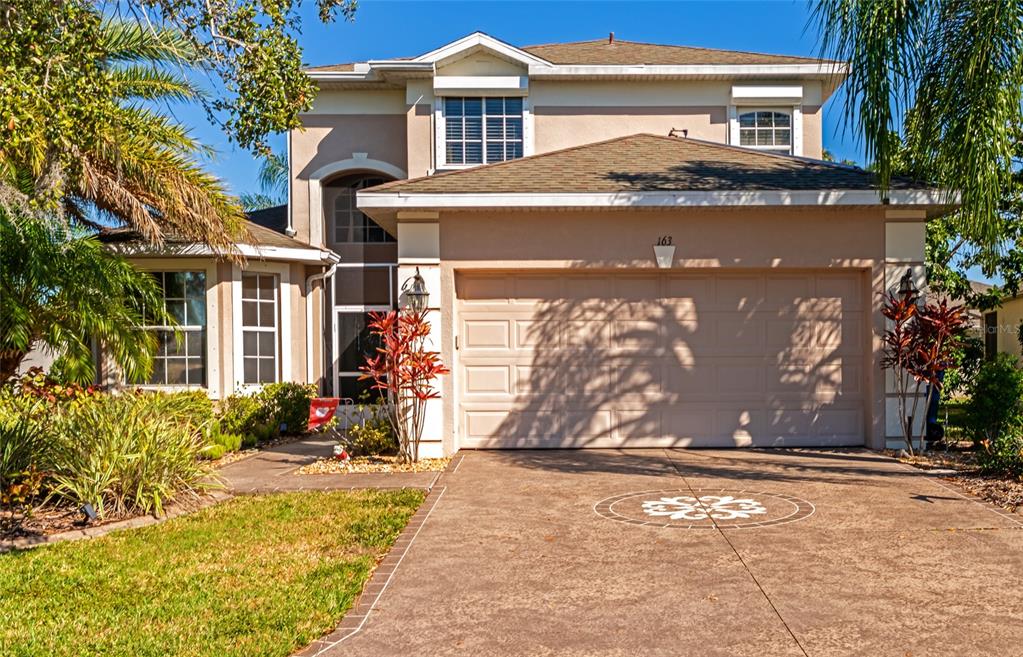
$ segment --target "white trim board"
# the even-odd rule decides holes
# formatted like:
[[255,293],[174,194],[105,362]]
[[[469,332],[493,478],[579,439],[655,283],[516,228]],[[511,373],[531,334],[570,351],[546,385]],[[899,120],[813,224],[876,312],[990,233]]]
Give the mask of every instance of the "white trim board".
[[[338,256],[330,252],[314,248],[288,247],[275,247],[241,244],[236,246],[237,253],[247,258],[259,260],[278,260],[320,264],[339,261]],[[127,256],[199,257],[207,256],[225,257],[231,254],[221,250],[216,250],[201,244],[166,245],[157,251],[147,246],[130,246],[111,244],[107,247],[115,252]]]
[[652,207],[779,206],[868,206],[877,205],[900,206],[929,206],[955,204],[959,196],[939,191],[923,190],[897,190],[889,192],[886,204],[874,190],[833,190],[780,191],[717,191],[578,193],[490,193],[466,194],[358,192],[358,207],[362,209],[453,208],[608,207]]

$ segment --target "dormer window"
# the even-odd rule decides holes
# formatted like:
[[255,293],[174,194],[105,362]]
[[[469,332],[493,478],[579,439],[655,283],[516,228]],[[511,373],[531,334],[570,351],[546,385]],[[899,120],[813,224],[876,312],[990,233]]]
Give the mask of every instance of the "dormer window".
[[524,153],[524,100],[520,97],[444,97],[441,114],[444,124],[443,134],[444,143],[437,149],[444,161],[439,165],[460,167],[499,162],[522,157]]
[[792,152],[792,116],[788,113],[775,110],[756,110],[754,111],[740,111],[738,118],[739,128],[739,144],[742,146],[788,154]]

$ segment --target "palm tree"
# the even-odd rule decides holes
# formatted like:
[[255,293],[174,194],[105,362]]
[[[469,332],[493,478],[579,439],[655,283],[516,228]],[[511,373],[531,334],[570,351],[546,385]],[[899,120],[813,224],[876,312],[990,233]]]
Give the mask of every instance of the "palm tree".
[[151,322],[163,323],[170,320],[165,313],[161,291],[152,277],[136,269],[128,262],[106,251],[94,236],[73,235],[53,222],[23,217],[16,221],[0,211],[0,339],[0,383],[14,375],[26,355],[41,342],[55,348],[57,358],[51,371],[61,378],[82,383],[91,382],[95,376],[92,339],[96,340],[118,364],[129,380],[141,380],[151,370],[155,339],[153,335],[137,328],[144,323],[143,310]]
[[[45,16],[14,16],[10,34],[32,33],[31,28],[43,25],[43,33],[78,44],[75,54],[96,59],[94,69],[73,58],[55,60],[44,72],[53,77],[40,89],[21,87],[34,104],[23,105],[39,115],[13,117],[5,127],[9,132],[25,124],[16,147],[0,148],[0,382],[14,373],[28,352],[43,342],[57,354],[54,369],[66,378],[85,383],[94,377],[93,341],[115,360],[130,381],[142,379],[151,369],[155,337],[139,329],[145,314],[157,323],[170,325],[156,281],[102,247],[89,230],[112,224],[130,227],[154,244],[170,231],[229,253],[243,217],[239,203],[199,163],[206,152],[183,127],[155,108],[172,100],[194,98],[198,92],[182,74],[182,67],[196,60],[190,45],[179,33],[113,20],[103,21],[93,13],[70,14],[78,20],[70,31],[62,20],[48,22]],[[92,96],[75,96],[73,81],[55,79],[79,71]],[[28,68],[45,59],[27,57],[11,65]],[[47,126],[47,112],[61,113],[56,126]],[[68,110],[63,94],[74,96],[78,104]],[[72,4],[56,3],[54,12],[67,11]],[[0,22],[13,20],[9,14],[0,15]],[[22,78],[30,80],[37,71],[30,71]]]
[[287,203],[287,192],[289,181],[289,175],[288,164],[285,156],[278,153],[271,152],[266,155],[261,163],[257,179],[260,189],[258,193],[246,193],[241,195],[241,201],[245,211],[253,211],[281,205]]
[[[194,48],[180,32],[109,18],[96,26],[94,50],[75,55],[96,58],[95,87],[103,92],[78,109],[77,124],[61,133],[40,129],[24,137],[21,148],[0,149],[0,202],[12,217],[34,212],[40,205],[46,207],[44,192],[54,191],[65,217],[82,225],[113,224],[129,226],[153,244],[161,242],[167,230],[229,253],[244,220],[240,205],[217,178],[204,170],[200,160],[210,152],[191,137],[187,129],[156,109],[172,101],[195,99],[200,93],[182,72],[185,68],[198,63]],[[43,88],[37,111],[42,112],[68,101],[58,95],[67,89],[68,82],[51,84],[55,96],[47,99]],[[56,66],[45,74],[56,77],[63,68]],[[33,116],[26,124],[45,122],[45,117]],[[27,21],[32,17],[15,16],[14,20]]]
[[984,251],[990,263],[1004,247],[1004,224],[999,213],[1000,199],[1013,178],[1013,128],[1023,116],[1023,4],[1017,0],[817,0],[813,18],[822,32],[822,54],[849,62],[847,120],[862,132],[868,161],[872,161],[884,188],[900,165],[900,140],[905,142],[914,169],[945,189],[958,191],[962,208],[958,220],[960,232]]

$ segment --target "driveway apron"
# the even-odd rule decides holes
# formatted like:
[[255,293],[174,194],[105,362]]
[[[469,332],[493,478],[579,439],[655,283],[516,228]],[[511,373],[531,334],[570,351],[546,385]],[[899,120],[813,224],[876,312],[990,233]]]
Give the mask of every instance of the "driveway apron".
[[455,470],[442,476],[432,494],[441,496],[359,632],[317,650],[325,656],[468,655],[759,655],[1010,655],[1023,644],[1023,527],[1018,518],[961,495],[927,475],[866,451],[776,450],[591,450],[468,452]]

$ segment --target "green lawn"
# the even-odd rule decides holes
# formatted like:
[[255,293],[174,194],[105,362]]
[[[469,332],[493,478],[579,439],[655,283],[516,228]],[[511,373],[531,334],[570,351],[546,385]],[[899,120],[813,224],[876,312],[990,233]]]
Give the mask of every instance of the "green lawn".
[[118,532],[102,538],[0,555],[0,654],[5,657],[170,656],[249,657],[286,656],[332,629],[357,597],[377,560],[383,556],[424,498],[421,491],[300,493],[238,498],[200,512],[141,529]]

